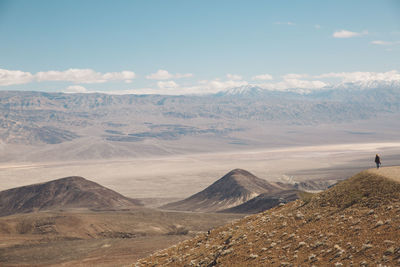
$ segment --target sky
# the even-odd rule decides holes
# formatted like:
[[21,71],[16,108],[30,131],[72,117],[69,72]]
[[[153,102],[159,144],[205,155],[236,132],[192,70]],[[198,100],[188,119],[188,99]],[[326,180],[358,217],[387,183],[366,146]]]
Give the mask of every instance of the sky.
[[213,93],[235,87],[253,85],[272,90],[286,90],[291,88],[316,89],[345,82],[372,81],[400,81],[400,1],[370,0],[285,1],[189,0],[132,0],[128,1],[78,0],[0,0],[0,90],[20,90],[58,92],[71,92],[139,93],[176,94]]

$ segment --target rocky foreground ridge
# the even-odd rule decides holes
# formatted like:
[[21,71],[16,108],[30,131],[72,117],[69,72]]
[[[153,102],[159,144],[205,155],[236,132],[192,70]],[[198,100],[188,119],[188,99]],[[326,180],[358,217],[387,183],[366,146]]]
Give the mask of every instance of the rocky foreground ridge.
[[400,266],[400,167],[389,167],[378,170],[366,170],[321,193],[286,204],[215,229],[208,233],[201,234],[192,239],[183,242],[138,261],[134,266]]

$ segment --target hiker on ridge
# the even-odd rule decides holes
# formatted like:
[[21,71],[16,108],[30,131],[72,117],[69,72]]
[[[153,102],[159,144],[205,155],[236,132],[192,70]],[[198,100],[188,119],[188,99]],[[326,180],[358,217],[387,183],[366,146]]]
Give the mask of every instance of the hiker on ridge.
[[376,154],[375,161],[377,168],[378,170],[381,164],[380,158],[378,154]]

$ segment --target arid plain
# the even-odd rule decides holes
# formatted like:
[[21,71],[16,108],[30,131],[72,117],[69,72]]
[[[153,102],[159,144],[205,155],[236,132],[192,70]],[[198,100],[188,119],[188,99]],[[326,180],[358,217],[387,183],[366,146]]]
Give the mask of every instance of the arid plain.
[[153,199],[159,199],[159,201],[184,198],[203,189],[232,169],[241,168],[250,171],[259,177],[271,181],[291,182],[318,179],[344,179],[361,170],[375,165],[373,161],[375,153],[381,154],[383,166],[397,165],[400,161],[400,143],[391,142],[389,143],[362,143],[280,148],[218,153],[209,153],[174,156],[139,158],[119,160],[104,160],[60,162],[23,164],[4,163],[0,165],[0,190],[3,190],[24,185],[42,182],[68,176],[79,175],[112,189],[128,197],[144,199],[151,205]]

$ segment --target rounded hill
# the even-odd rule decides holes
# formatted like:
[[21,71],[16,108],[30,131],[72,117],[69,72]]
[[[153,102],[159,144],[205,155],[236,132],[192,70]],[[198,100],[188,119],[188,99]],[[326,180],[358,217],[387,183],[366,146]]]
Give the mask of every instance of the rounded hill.
[[241,204],[263,193],[272,193],[287,189],[288,185],[271,183],[259,178],[247,171],[242,169],[234,169],[202,191],[193,195],[187,199],[162,206],[162,208],[166,209],[186,211],[191,211],[212,212],[230,208]]
[[96,183],[77,176],[72,176],[43,183],[25,186],[11,189],[0,192],[0,216],[4,216],[17,213],[23,213],[44,210],[74,208],[101,209],[117,209],[125,207],[132,207],[141,205],[140,201],[128,198],[112,190],[102,186]]

